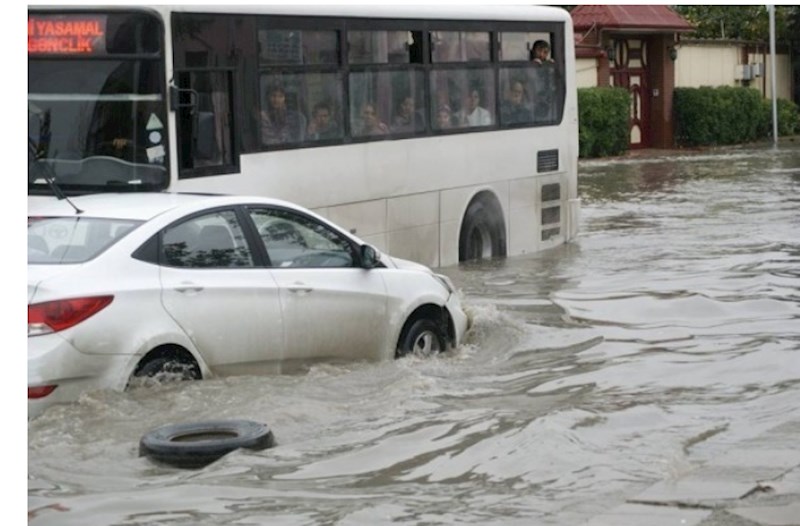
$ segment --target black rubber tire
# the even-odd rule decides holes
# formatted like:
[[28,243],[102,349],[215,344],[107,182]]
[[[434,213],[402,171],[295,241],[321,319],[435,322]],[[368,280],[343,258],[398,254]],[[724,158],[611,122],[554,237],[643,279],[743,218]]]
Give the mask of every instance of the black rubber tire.
[[422,356],[426,356],[445,351],[447,348],[447,340],[442,325],[428,318],[422,318],[413,322],[401,339],[395,355],[398,358],[411,354],[416,354]]
[[254,450],[262,450],[276,445],[273,434],[266,424],[245,420],[216,420],[212,421],[165,425],[150,431],[141,437],[139,448],[139,456],[146,456],[157,462],[181,468],[198,468],[206,466],[238,448],[244,448]]
[[157,357],[149,360],[139,365],[133,375],[134,378],[152,378],[161,373],[172,374],[176,376],[176,380],[186,381],[202,379],[202,375],[199,367],[196,362],[175,356],[168,355]]
[[504,237],[502,231],[502,217],[498,218],[496,214],[491,212],[483,202],[475,201],[467,208],[459,237],[459,262],[506,256]]

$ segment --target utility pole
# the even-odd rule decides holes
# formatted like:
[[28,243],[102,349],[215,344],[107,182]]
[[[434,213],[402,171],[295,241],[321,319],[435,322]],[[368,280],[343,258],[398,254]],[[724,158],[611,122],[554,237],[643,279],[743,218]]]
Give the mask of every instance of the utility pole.
[[769,13],[770,43],[771,65],[770,75],[771,85],[772,109],[773,133],[773,145],[777,147],[778,139],[778,126],[777,99],[776,78],[777,74],[776,65],[776,51],[775,28],[775,5],[767,6]]

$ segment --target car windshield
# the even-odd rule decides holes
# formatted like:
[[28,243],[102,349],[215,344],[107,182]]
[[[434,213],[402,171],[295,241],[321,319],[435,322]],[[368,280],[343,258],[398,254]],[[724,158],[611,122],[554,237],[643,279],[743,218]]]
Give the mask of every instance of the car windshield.
[[29,218],[28,231],[28,264],[72,264],[85,262],[97,256],[133,230],[141,221],[122,219],[78,217],[47,217],[43,218]]

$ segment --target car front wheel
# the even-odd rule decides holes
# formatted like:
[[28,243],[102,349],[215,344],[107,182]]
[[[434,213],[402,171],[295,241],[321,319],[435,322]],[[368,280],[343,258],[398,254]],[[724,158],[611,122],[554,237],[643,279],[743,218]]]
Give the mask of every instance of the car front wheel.
[[446,340],[444,331],[440,324],[430,319],[425,318],[414,321],[405,333],[396,352],[396,357],[401,357],[410,354],[415,354],[421,356],[429,356],[446,350]]

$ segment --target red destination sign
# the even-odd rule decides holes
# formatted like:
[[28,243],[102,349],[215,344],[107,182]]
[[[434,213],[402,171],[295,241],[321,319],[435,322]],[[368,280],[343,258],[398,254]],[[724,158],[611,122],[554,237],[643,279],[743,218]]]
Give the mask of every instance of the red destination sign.
[[37,16],[28,18],[28,54],[90,54],[105,53],[105,39],[106,33],[105,16],[89,16],[58,15],[54,16]]

